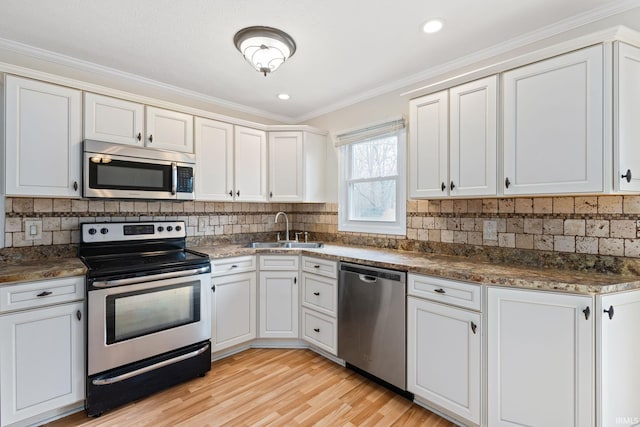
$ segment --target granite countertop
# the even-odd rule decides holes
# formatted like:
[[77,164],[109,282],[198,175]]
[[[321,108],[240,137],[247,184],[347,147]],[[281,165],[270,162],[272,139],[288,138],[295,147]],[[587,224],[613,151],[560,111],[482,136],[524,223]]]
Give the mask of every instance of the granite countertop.
[[[239,245],[224,244],[213,246],[191,247],[191,249],[207,254],[212,260],[236,256],[260,254],[300,254],[335,260],[368,264],[374,266],[400,270],[450,279],[489,285],[588,294],[602,294],[629,290],[640,289],[640,277],[556,269],[525,267],[516,265],[496,264],[464,257],[423,254],[415,252],[336,245],[326,245],[322,248],[314,249],[255,249]],[[57,258],[14,264],[0,264],[0,286],[15,282],[30,281],[83,275],[87,272],[84,264],[77,258]]]

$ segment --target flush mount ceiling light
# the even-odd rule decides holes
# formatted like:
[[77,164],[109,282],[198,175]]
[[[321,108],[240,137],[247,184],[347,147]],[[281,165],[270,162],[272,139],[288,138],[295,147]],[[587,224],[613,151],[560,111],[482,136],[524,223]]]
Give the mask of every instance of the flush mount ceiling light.
[[425,23],[422,28],[424,32],[430,34],[435,33],[441,30],[443,26],[443,21],[438,19],[434,19]]
[[242,29],[235,34],[234,39],[234,43],[236,47],[243,55],[246,60],[258,71],[265,75],[274,71],[284,62],[294,54],[296,50],[296,45],[292,37],[286,33],[278,29],[264,26],[255,26]]

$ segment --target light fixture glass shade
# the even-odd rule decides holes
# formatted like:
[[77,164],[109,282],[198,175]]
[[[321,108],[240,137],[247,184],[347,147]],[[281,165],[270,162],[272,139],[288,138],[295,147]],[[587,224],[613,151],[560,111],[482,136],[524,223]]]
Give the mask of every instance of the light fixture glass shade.
[[269,27],[257,26],[243,29],[236,33],[234,37],[234,43],[237,49],[242,53],[245,58],[257,71],[262,72],[265,76],[274,71],[284,62],[294,54],[296,50],[296,46],[294,40],[287,34],[280,30]]

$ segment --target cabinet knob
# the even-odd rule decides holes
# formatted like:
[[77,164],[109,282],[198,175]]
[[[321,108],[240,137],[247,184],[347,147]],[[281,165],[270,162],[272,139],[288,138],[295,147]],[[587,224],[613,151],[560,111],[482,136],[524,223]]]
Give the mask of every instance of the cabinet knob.
[[441,184],[441,190],[443,193],[446,189],[446,185],[443,181]]
[[585,320],[588,320],[590,316],[590,308],[587,306],[583,311],[585,318]]
[[150,143],[154,142],[153,141],[153,135],[149,135],[149,139],[148,137]]
[[453,181],[451,181],[450,184],[450,190],[452,190],[453,191],[455,187],[455,185]]
[[473,333],[474,334],[478,333],[477,332],[477,325],[472,321],[471,323],[470,321],[470,326]]
[[612,306],[610,306],[608,310],[604,310],[603,309],[604,313],[608,313],[609,319],[612,319],[614,315],[614,307]]
[[137,135],[137,137],[136,137],[138,141],[141,141],[142,139],[142,135],[140,131]]
[[439,289],[435,289],[434,292],[441,294],[445,294],[446,293],[444,289],[440,288]]
[[319,269],[320,267],[320,265],[315,265],[313,266],[315,269]]
[[318,292],[313,292],[313,295],[318,296],[321,294]]
[[230,197],[234,196],[233,195],[233,193],[231,189],[228,194],[229,194]]
[[76,181],[73,182],[73,187],[74,191],[78,191],[78,182]]
[[312,329],[317,333],[321,332],[320,331],[320,330],[321,329],[317,328]]
[[274,197],[273,196],[273,192],[270,192],[269,195],[270,198]]
[[630,169],[627,169],[626,174],[621,175],[621,178],[625,178],[628,183],[631,181],[632,177],[632,171],[631,173]]
[[214,285],[212,285],[211,289],[214,294],[216,290],[216,286]]
[[44,291],[42,292],[38,294],[37,293],[37,297],[45,297],[50,295],[53,293],[50,291]]
[[240,193],[239,189],[236,193],[236,194],[239,198],[240,195]]
[[82,318],[82,314],[80,310],[77,310],[76,313],[77,320],[80,321]]
[[505,180],[505,187],[508,189],[511,184],[511,183],[508,177],[506,177]]

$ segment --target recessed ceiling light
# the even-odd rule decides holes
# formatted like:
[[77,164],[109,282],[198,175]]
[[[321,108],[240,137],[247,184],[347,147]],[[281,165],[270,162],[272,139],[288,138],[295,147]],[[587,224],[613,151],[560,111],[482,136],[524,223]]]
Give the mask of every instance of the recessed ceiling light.
[[290,95],[283,93],[277,95],[280,100],[288,100],[290,99]]
[[425,33],[429,33],[430,34],[435,33],[441,30],[443,26],[443,21],[438,19],[434,19],[425,23],[422,28]]

